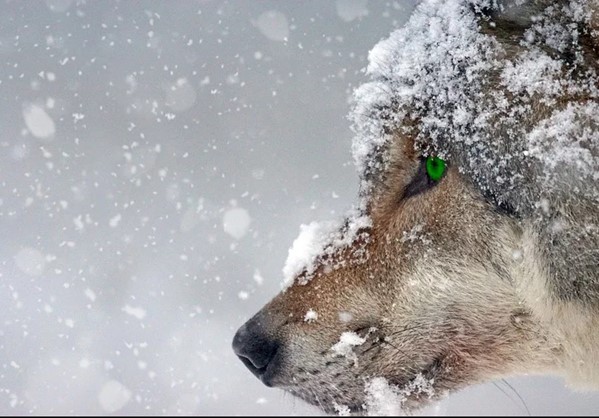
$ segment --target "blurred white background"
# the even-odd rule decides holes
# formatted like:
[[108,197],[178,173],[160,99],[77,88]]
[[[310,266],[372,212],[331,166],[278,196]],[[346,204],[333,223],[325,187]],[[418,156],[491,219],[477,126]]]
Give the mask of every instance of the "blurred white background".
[[[369,48],[408,18],[415,1],[154,1],[17,0],[0,2],[0,301],[0,414],[314,414],[318,411],[277,390],[264,387],[234,356],[229,346],[236,328],[280,290],[282,265],[301,223],[332,218],[345,212],[356,198],[358,179],[350,158],[351,133],[346,118],[352,89],[365,80],[362,72]],[[520,378],[509,380],[523,401],[503,382],[476,387],[454,395],[427,412],[441,414],[527,414],[596,414],[599,410],[599,394],[570,393],[559,378]]]

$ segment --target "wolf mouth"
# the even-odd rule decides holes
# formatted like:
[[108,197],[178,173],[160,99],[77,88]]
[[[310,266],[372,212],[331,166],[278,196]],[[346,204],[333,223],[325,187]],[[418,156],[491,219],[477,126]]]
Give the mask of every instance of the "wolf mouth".
[[[408,412],[420,408],[442,395],[435,390],[441,376],[446,355],[440,354],[409,378],[396,378],[390,377],[385,379],[389,386],[397,395],[398,407]],[[350,394],[349,399],[340,397],[336,394],[329,393],[323,396],[318,396],[318,392],[310,387],[294,386],[281,387],[281,388],[311,404],[320,408],[328,414],[337,414],[343,410],[353,415],[368,415],[368,405],[364,396],[369,382],[379,377],[375,375],[364,378],[364,390],[352,399]]]

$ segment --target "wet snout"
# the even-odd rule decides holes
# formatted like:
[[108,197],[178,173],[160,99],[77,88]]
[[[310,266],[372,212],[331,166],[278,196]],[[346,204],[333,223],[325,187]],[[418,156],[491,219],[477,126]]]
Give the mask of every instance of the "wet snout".
[[235,353],[248,369],[267,386],[272,386],[271,379],[274,374],[274,360],[277,354],[279,348],[279,344],[274,337],[268,335],[266,322],[263,315],[258,314],[244,324],[236,333],[233,339],[232,347]]

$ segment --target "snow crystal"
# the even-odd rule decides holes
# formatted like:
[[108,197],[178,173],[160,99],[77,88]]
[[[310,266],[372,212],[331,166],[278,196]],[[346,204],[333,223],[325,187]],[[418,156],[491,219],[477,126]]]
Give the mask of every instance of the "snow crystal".
[[117,214],[109,220],[109,226],[113,228],[116,228],[119,224],[122,218],[121,214]]
[[280,12],[272,10],[262,13],[258,18],[258,19],[252,22],[260,31],[267,38],[274,41],[286,41],[289,36],[289,25],[286,16]]
[[245,236],[248,231],[251,219],[247,210],[242,208],[234,208],[225,212],[223,219],[223,225],[224,231],[235,239],[239,240]]
[[339,417],[340,416],[351,416],[351,411],[349,407],[346,405],[336,403],[338,402],[333,402],[333,406]]
[[309,309],[306,313],[304,317],[304,322],[306,322],[310,323],[315,322],[318,318],[318,314],[313,309]]
[[92,290],[88,288],[86,288],[84,292],[85,296],[91,301],[94,302],[96,299],[96,293]]
[[98,400],[103,410],[108,413],[113,413],[123,408],[130,400],[132,393],[128,388],[121,383],[115,380],[110,380],[104,384],[98,395]]
[[85,225],[82,219],[82,215],[80,215],[73,219],[74,226],[75,224],[75,229],[79,231],[84,229],[85,227]]
[[14,258],[16,266],[24,273],[31,276],[39,276],[45,271],[46,260],[43,254],[39,250],[29,247],[24,247],[16,254]]
[[402,389],[402,393],[406,396],[413,394],[424,395],[430,399],[434,394],[434,389],[433,385],[434,383],[434,379],[427,379],[422,373],[418,373],[414,379],[412,379],[408,385]]
[[559,78],[562,70],[562,61],[548,56],[539,50],[526,51],[515,63],[507,62],[501,74],[502,83],[506,86],[509,91],[515,94],[526,92],[529,96],[536,93],[558,95],[562,88]]
[[346,311],[340,311],[338,315],[339,319],[342,323],[346,323],[350,322],[353,318],[353,315],[350,313]]
[[401,406],[404,399],[397,388],[390,385],[385,378],[377,377],[368,382],[365,387],[366,395],[366,401],[365,406],[369,416],[397,416],[402,415]]
[[23,109],[23,116],[26,125],[31,134],[37,138],[46,140],[52,138],[55,133],[55,124],[53,120],[41,106],[30,104]]
[[[579,190],[589,190],[587,184],[599,181],[599,154],[597,150],[599,146],[599,106],[595,103],[586,103],[582,105],[576,104],[570,104],[563,110],[554,112],[549,118],[544,120],[530,132],[527,139],[529,144],[528,155],[539,160],[544,168],[543,177],[546,187],[551,188],[557,183],[564,183],[573,186],[579,186]],[[595,189],[591,189],[587,192],[589,199],[598,198]]]
[[336,0],[336,8],[338,16],[345,22],[350,22],[354,20],[368,15],[368,0]]
[[247,300],[249,297],[249,293],[245,291],[239,291],[238,294],[238,298],[241,300]]
[[401,409],[402,406],[410,395],[423,395],[430,399],[434,394],[434,379],[427,379],[419,372],[408,384],[401,388],[397,386],[389,384],[385,378],[379,377],[374,378],[366,383],[365,387],[366,397],[365,408],[369,416],[392,416],[403,415]]
[[130,315],[140,320],[144,319],[146,315],[146,310],[140,307],[133,307],[129,305],[126,305],[126,306],[122,308],[122,311],[129,315]]
[[347,358],[351,360],[355,360],[356,356],[353,352],[354,347],[362,345],[366,340],[366,338],[363,338],[354,332],[343,332],[340,337],[339,341],[330,348],[335,353],[334,356],[342,356]]
[[316,257],[322,253],[328,242],[327,240],[330,234],[335,232],[339,226],[336,222],[311,222],[309,225],[303,224],[300,227],[300,233],[293,243],[289,251],[288,256],[283,269],[284,278],[287,283],[292,282],[297,275],[298,275],[307,267],[308,273],[313,272],[315,268],[314,263]]
[[[307,225],[303,224],[300,227],[300,233],[290,248],[283,270],[285,284],[290,285],[298,275],[299,284],[306,284],[310,279],[320,264],[333,268],[344,266],[344,260],[324,260],[324,256],[332,257],[336,252],[351,245],[363,230],[371,226],[371,221],[368,216],[360,214],[356,211],[348,217],[344,223],[335,221],[313,222]],[[355,257],[353,261],[359,261],[360,257]],[[361,256],[365,254],[356,254]]]
[[259,270],[257,268],[254,272],[252,279],[256,282],[256,284],[260,286],[263,285],[264,281],[264,279]]
[[402,231],[402,237],[400,238],[400,242],[405,243],[410,242],[408,243],[413,243],[420,240],[425,243],[430,243],[431,241],[426,238],[426,233],[423,234],[424,229],[424,225],[420,224],[417,224],[410,229],[410,231]]

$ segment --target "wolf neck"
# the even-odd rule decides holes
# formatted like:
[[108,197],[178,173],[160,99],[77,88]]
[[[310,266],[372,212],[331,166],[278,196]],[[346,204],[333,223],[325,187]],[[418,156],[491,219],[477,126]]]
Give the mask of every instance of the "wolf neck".
[[[599,389],[599,318],[597,304],[591,304],[573,296],[565,297],[557,291],[546,257],[539,242],[543,240],[533,225],[524,228],[519,247],[519,255],[514,262],[513,276],[518,294],[532,314],[540,328],[540,333],[547,341],[547,345],[552,347],[549,352],[538,353],[544,358],[539,360],[541,365],[545,364],[546,370],[563,376],[573,386],[582,389]],[[569,281],[575,281],[574,277]]]

